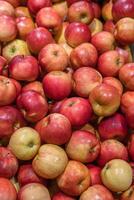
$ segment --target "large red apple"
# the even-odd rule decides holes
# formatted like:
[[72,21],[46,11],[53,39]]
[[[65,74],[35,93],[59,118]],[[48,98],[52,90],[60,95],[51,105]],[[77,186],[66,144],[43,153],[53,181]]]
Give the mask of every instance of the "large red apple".
[[91,181],[91,185],[102,184],[101,177],[101,168],[97,166],[92,164],[88,164],[87,166],[89,170],[90,174]]
[[55,194],[54,195],[52,198],[52,200],[74,200],[76,199],[67,195],[62,192],[58,192]]
[[1,0],[0,3],[0,15],[6,15],[13,16],[13,18],[15,14],[15,10],[13,6],[9,3],[3,0]]

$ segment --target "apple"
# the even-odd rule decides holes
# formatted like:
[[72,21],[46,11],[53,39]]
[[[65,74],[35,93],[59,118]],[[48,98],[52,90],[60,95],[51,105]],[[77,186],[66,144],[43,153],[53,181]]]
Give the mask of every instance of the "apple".
[[16,88],[16,97],[18,97],[21,92],[22,87],[20,82],[12,78],[9,79],[12,81]]
[[134,108],[134,92],[132,91],[127,91],[123,93],[121,100],[121,109],[123,113],[127,113],[127,111],[130,107],[130,110],[133,106]]
[[94,15],[94,11],[92,6],[93,5],[85,1],[79,1],[74,3],[69,7],[68,12],[68,18],[69,22],[81,22],[87,24],[91,23],[92,19],[93,21]]
[[[118,47],[117,46],[115,50],[119,52],[118,53],[124,57],[125,63],[129,63],[132,62],[132,56],[130,52],[129,51],[129,47],[128,50],[126,45],[126,48]],[[130,49],[130,51],[131,51],[131,50]]]
[[66,52],[63,47],[62,47],[58,44],[49,44],[47,45],[43,48],[41,50],[38,57],[39,61],[41,65],[42,69],[48,72],[53,71],[62,71],[68,66],[69,60],[68,56]]
[[89,170],[90,174],[91,181],[91,185],[102,184],[101,177],[101,168],[95,165],[89,164],[87,166]]
[[74,72],[73,76],[73,80],[74,80],[73,86],[75,93],[81,97],[89,98],[88,97],[89,95],[93,88],[94,88],[100,84],[102,83],[102,77],[100,73],[96,70],[90,67],[82,67],[78,69]]
[[67,98],[64,99],[60,101],[56,101],[55,103],[55,101],[50,103],[49,106],[49,113],[60,113],[60,110],[63,103]]
[[14,132],[11,136],[9,143],[9,148],[18,159],[23,160],[31,160],[37,153],[40,146],[40,137],[38,132],[32,128],[28,127],[22,127],[24,128],[20,128]]
[[97,184],[95,185],[94,185],[90,187],[85,191],[82,193],[79,200],[88,200],[86,199],[91,200],[97,200],[98,197],[98,199],[107,200],[114,200],[114,197],[113,197],[111,192],[105,187],[103,185]]
[[67,42],[71,47],[75,47],[83,43],[89,42],[91,38],[91,32],[89,28],[86,24],[78,22],[73,22],[71,23],[67,26],[67,27],[65,31],[65,37]]
[[70,160],[67,165],[64,171],[57,179],[58,186],[62,192],[63,191],[65,194],[73,196],[77,196],[81,194],[83,192],[89,187],[90,183],[90,176],[88,168],[83,164],[80,162],[72,160]]
[[[81,1],[79,0],[67,0],[68,6],[71,6],[73,3]],[[86,0],[84,1],[90,2],[90,0]]]
[[107,1],[109,2],[105,2],[102,8],[102,16],[105,21],[110,20],[112,20],[113,19],[112,12],[113,3],[112,0]]
[[106,163],[106,164],[102,170],[101,175],[102,181],[105,186],[109,189],[114,192],[122,192],[126,190],[131,186],[132,182],[132,169],[130,165],[125,161],[121,159],[114,159],[110,161]]
[[80,130],[89,132],[93,134],[99,139],[100,139],[99,134],[95,127],[92,125],[88,123],[84,125]]
[[128,146],[128,152],[130,157],[133,162],[134,160],[134,134],[132,134],[129,139]]
[[92,110],[90,102],[87,101],[89,100],[79,97],[73,97],[66,99],[61,106],[60,113],[66,116],[70,121],[72,126],[75,127],[83,126],[84,125],[88,122],[89,122],[92,116]]
[[[71,92],[72,88],[72,81],[70,77],[67,73],[60,71],[53,71],[51,72],[50,72],[46,75],[44,76],[43,81],[43,86],[45,94],[51,99],[56,100],[61,100],[69,96]],[[57,88],[56,90],[54,89]]]
[[9,3],[14,7],[16,8],[17,7],[20,5],[20,0],[3,0]]
[[9,61],[14,57],[18,55],[30,55],[30,53],[26,42],[22,40],[18,39],[16,39],[12,41],[6,45],[4,47],[2,50],[2,56]]
[[65,35],[65,31],[67,27],[69,24],[69,22],[66,22],[66,21],[62,23],[62,27],[61,28],[57,33],[55,36],[55,41],[59,44],[67,43],[66,42]]
[[68,10],[68,6],[66,1],[59,1],[61,2],[54,3],[52,6],[54,9],[59,15],[63,21],[67,19]]
[[21,200],[38,200],[36,199],[43,200],[51,200],[50,195],[48,190],[43,184],[37,183],[31,183],[27,184],[22,187],[21,188],[18,193],[18,198],[16,199]]
[[0,75],[8,76],[7,62],[7,60],[2,56],[0,56]]
[[13,6],[9,3],[3,0],[1,0],[0,3],[0,15],[8,15],[14,17],[15,13],[15,10]]
[[57,193],[53,195],[52,200],[74,200],[76,199],[67,195],[62,192],[57,192]]
[[23,6],[18,6],[20,7],[16,7],[15,10],[15,16],[18,17],[31,17],[31,15],[27,7]]
[[69,158],[73,160],[79,161],[83,163],[87,163],[95,161],[98,156],[100,152],[100,144],[98,139],[90,132],[79,130],[73,132],[71,137],[69,141],[66,146],[66,152]]
[[[127,45],[122,48],[127,51],[128,55],[128,61],[125,61],[129,63],[129,62],[133,62],[133,54],[132,47],[129,45]],[[125,56],[125,55],[124,54],[124,56]]]
[[96,34],[92,36],[91,41],[91,42],[96,48],[99,54],[101,54],[110,50],[113,50],[115,45],[115,40],[113,34],[109,32],[104,31],[100,31],[102,32],[96,33]]
[[134,198],[134,185],[132,185],[129,189],[122,193],[121,196],[120,200],[133,200]]
[[118,109],[120,105],[120,95],[117,89],[113,86],[103,83],[94,88],[91,92],[89,96],[89,100],[93,109],[95,114],[98,116],[102,116],[104,117],[109,116],[115,113]]
[[57,177],[61,174],[62,174],[65,169],[66,166],[68,162],[68,159],[66,153],[62,148],[57,145],[51,144],[45,144],[40,147],[40,148],[37,155],[36,156],[33,160],[32,163],[33,168],[37,175],[38,175],[44,178],[49,179],[53,179]]
[[95,17],[89,25],[90,30],[91,32],[91,36],[93,36],[97,33],[102,31],[103,29],[103,23],[98,19],[96,18]]
[[102,53],[98,59],[98,70],[104,77],[113,76],[117,76],[119,73],[119,71],[123,66],[125,62],[124,59],[125,58],[121,55],[115,50],[112,50],[105,52],[103,54]]
[[23,92],[32,90],[36,92],[37,92],[44,97],[45,97],[45,96],[42,83],[39,81],[34,81],[30,83],[29,83],[24,86],[23,85],[22,92]]
[[8,180],[8,179],[0,177],[0,199],[6,200],[10,200],[8,199],[13,200],[17,200],[17,193],[15,188],[11,182],[11,181]]
[[49,29],[47,30],[51,30],[52,34],[54,34],[54,35],[58,32],[62,25],[62,20],[58,13],[56,12],[54,8],[50,7],[45,7],[41,9],[40,9],[36,16],[36,22],[38,27],[43,27]]
[[92,44],[88,43],[84,43],[82,44],[81,44],[72,50],[71,55],[70,53],[70,57],[71,63],[74,69],[80,68],[85,66],[86,67],[90,67],[88,66],[94,67],[95,67],[95,66],[97,62],[98,54],[96,49]]
[[126,120],[128,124],[129,128],[134,129],[134,122],[133,124],[134,118],[134,106],[130,107],[132,106],[129,106],[125,114]]
[[107,20],[103,25],[103,31],[109,32],[113,34],[114,33],[115,25],[113,21],[114,20]]
[[100,3],[92,2],[91,3],[94,13],[94,17],[96,18],[100,18],[101,16],[101,8],[99,4]]

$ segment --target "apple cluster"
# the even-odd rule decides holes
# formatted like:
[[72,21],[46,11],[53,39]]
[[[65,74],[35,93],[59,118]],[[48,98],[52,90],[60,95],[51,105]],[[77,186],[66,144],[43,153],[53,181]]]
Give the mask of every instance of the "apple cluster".
[[0,200],[134,200],[134,62],[132,48],[134,41],[134,0],[11,0],[0,0]]

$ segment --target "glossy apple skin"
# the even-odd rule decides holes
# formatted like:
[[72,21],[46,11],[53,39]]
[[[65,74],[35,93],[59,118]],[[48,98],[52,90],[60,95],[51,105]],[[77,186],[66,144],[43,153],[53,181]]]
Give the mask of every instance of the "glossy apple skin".
[[130,137],[128,144],[128,152],[130,157],[133,162],[134,160],[134,135],[133,133]]
[[45,144],[40,147],[40,148],[37,155],[36,156],[33,160],[32,163],[33,168],[37,175],[38,175],[44,178],[49,179],[53,179],[57,177],[61,174],[62,174],[66,167],[68,162],[68,158],[66,153],[62,148],[57,145],[51,144]]
[[88,168],[83,164],[80,162],[72,160],[70,160],[67,165],[63,173],[59,176],[57,180],[58,186],[65,194],[73,196],[77,196],[79,195],[89,187],[90,183],[90,176]]
[[18,17],[31,17],[31,15],[27,7],[23,6],[18,6],[20,7],[15,8],[15,16]]
[[120,200],[133,200],[134,198],[134,185],[132,185],[129,189],[122,193]]
[[75,92],[78,96],[88,98],[89,95],[93,88],[94,88],[98,85],[102,83],[102,77],[100,73],[96,70],[90,67],[83,67],[78,69],[74,72],[73,76],[74,84],[73,82],[73,87]]
[[83,43],[89,42],[91,38],[91,33],[89,28],[86,24],[78,22],[74,22],[70,23],[67,27],[65,31],[65,37],[67,41],[67,42],[71,47],[75,47]]
[[36,199],[43,200],[51,200],[50,195],[48,190],[43,184],[37,183],[31,183],[24,185],[19,191],[18,196],[18,200],[38,200]]
[[90,187],[85,191],[84,191],[80,197],[80,200],[88,200],[86,199],[91,200],[97,200],[99,198],[101,200],[101,199],[104,200],[114,200],[114,199],[111,192],[105,187],[103,185],[97,184],[95,185],[94,185]]
[[48,110],[48,105],[46,99],[39,94],[38,92],[32,91],[26,91],[22,93],[18,96],[17,101],[17,105],[18,107],[22,113],[25,119],[29,121],[30,122],[36,122],[42,119],[47,114]]
[[69,99],[65,100],[61,106],[60,113],[66,116],[70,121],[72,126],[75,127],[83,126],[84,125],[88,122],[89,122],[92,116],[92,110],[91,105],[86,99],[79,97],[73,97],[71,98],[67,98]]
[[103,25],[103,31],[109,32],[113,34],[114,33],[115,25],[113,21],[114,20],[107,20]]
[[15,187],[13,185],[8,179],[4,178],[0,178],[0,199],[6,200],[10,200],[8,199],[12,200],[16,200],[17,198],[17,193]]
[[95,161],[98,156],[100,152],[100,144],[98,139],[90,132],[79,130],[81,131],[77,131],[73,132],[71,137],[69,141],[66,146],[66,150],[67,154],[71,160],[75,160],[84,163],[89,163]]
[[119,71],[124,64],[125,63],[124,61],[124,57],[121,55],[115,50],[110,50],[112,51],[108,51],[100,55],[99,59],[98,60],[98,70],[104,77],[113,76],[113,77],[118,75]]
[[113,34],[109,32],[105,31],[100,31],[102,32],[97,33],[91,38],[91,42],[96,48],[99,53],[100,54],[101,54],[110,50],[113,50],[114,49],[115,41]]
[[50,32],[45,28],[41,27],[38,27],[36,28],[30,32],[27,36],[27,39],[26,40],[29,48],[32,53],[37,54],[38,54],[43,47],[50,43],[54,43],[54,40]]
[[2,0],[1,2],[0,0],[0,15],[8,15],[14,17],[15,13],[15,9],[14,8],[11,4],[7,2]]
[[77,69],[81,67],[90,67],[88,66],[93,67],[95,67],[97,62],[98,54],[96,49],[92,44],[88,43],[84,43],[82,44],[81,44],[72,50],[71,55],[70,53],[70,57],[71,63],[74,69]]
[[54,195],[52,198],[52,200],[74,200],[76,199],[67,195],[62,192],[58,192],[55,194]]
[[68,142],[71,136],[71,125],[69,120],[65,116],[58,113],[53,113],[44,118],[36,124],[35,129],[37,130],[40,135],[43,142],[47,143],[60,145],[64,144]]
[[79,1],[74,3],[69,7],[68,12],[68,18],[69,22],[81,22],[86,24],[90,24],[94,17],[94,11],[92,7],[92,4],[89,3],[85,1]]
[[123,93],[121,100],[121,109],[123,113],[127,113],[129,108],[130,110],[133,106],[134,108],[134,92],[132,91],[127,91]]
[[[51,99],[55,100],[59,101],[57,100],[62,100],[70,95],[72,88],[72,81],[70,77],[67,73],[59,71],[53,71],[44,76],[43,81],[43,86],[45,94]],[[54,89],[57,88],[56,90]]]
[[91,185],[102,184],[101,177],[101,168],[92,164],[87,164],[89,165],[85,165],[88,167],[90,175],[91,181]]
[[39,81],[34,81],[30,83],[29,83],[24,86],[23,85],[22,92],[27,91],[33,90],[33,91],[37,92],[44,97],[45,97],[45,96],[42,83]]
[[10,61],[9,65],[9,69],[10,77],[11,77],[17,80],[22,81],[32,81],[36,80],[39,74],[39,66],[37,60],[37,59],[32,56],[27,56],[19,55],[21,56],[16,56]]

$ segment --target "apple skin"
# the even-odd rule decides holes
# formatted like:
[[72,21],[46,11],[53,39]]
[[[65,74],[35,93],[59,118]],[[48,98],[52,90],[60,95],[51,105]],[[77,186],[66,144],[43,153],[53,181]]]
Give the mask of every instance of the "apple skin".
[[103,54],[102,53],[98,59],[98,70],[104,77],[113,76],[117,76],[119,72],[120,68],[121,69],[125,62],[124,59],[125,58],[121,55],[115,50],[112,50],[105,52]]
[[[67,0],[68,6],[71,6],[73,3],[81,1],[79,0]],[[86,1],[90,3],[90,0],[84,0]]]
[[112,12],[113,3],[112,0],[107,1],[109,2],[105,1],[103,6],[102,7],[102,16],[105,21],[110,20],[112,20],[113,19]]
[[58,113],[53,113],[44,118],[36,124],[35,128],[38,132],[40,135],[42,141],[46,143],[61,145],[67,143],[69,140],[71,136],[71,125],[69,120],[65,116]]
[[134,161],[134,134],[132,134],[129,139],[128,146],[128,152],[131,160]]
[[43,48],[41,50],[39,54],[38,59],[43,71],[48,71],[46,72],[55,71],[61,71],[66,70],[64,69],[68,66],[69,62],[69,59],[67,54],[63,47],[62,47],[58,44],[49,44],[47,45]]
[[89,95],[93,88],[94,88],[98,85],[102,83],[102,77],[100,73],[96,70],[92,68],[88,67],[82,67],[78,69],[74,72],[73,76],[74,84],[73,82],[73,87],[75,92],[78,96],[88,98]]
[[28,127],[22,127],[24,128],[20,128],[13,133],[10,139],[9,144],[8,146],[16,157],[21,160],[31,160],[37,153],[40,146],[40,137],[38,132],[32,128]]
[[0,75],[8,76],[7,62],[7,61],[4,57],[0,56]]
[[92,164],[87,164],[89,165],[85,165],[88,167],[90,174],[91,181],[91,185],[102,184],[101,177],[101,168]]
[[103,139],[101,140],[113,139],[115,138],[119,140],[119,141],[123,141],[127,135],[128,131],[127,123],[125,118],[122,114],[118,113],[115,113],[115,114],[107,118],[104,118],[99,124],[98,129],[100,136]]
[[103,83],[94,88],[91,92],[89,96],[89,100],[91,104],[95,114],[98,116],[109,116],[115,113],[118,109],[120,105],[120,95],[117,89],[114,87],[110,85]]
[[[43,86],[45,94],[51,99],[55,100],[59,101],[57,100],[62,100],[70,95],[70,94],[72,90],[72,81],[70,77],[67,73],[60,71],[54,71],[50,72],[44,76],[43,81]],[[56,90],[54,89],[57,88]]]
[[67,165],[64,171],[57,179],[58,186],[62,192],[63,192],[68,195],[74,196],[78,196],[79,195],[89,187],[90,183],[90,176],[88,168],[83,164],[80,162],[72,160],[70,160]]
[[113,50],[115,45],[115,40],[113,34],[109,32],[105,31],[100,31],[102,32],[96,33],[96,34],[92,36],[91,41],[91,42],[96,48],[99,53],[100,54],[101,54],[110,50]]
[[131,63],[132,61],[132,57],[130,56],[132,56],[130,52],[129,54],[129,49],[126,45],[126,48],[118,47],[117,46],[115,50],[119,52],[118,53],[124,57],[125,63]]
[[73,68],[76,69],[80,68],[85,66],[86,67],[90,67],[88,66],[94,67],[95,67],[95,66],[97,62],[98,54],[96,49],[92,44],[88,43],[84,43],[82,44],[81,44],[72,50],[71,54],[70,55],[70,60]]
[[46,99],[43,97],[37,92],[30,90],[32,91],[26,91],[20,94],[17,99],[17,106],[22,113],[25,119],[30,122],[36,122],[42,119],[47,114],[48,110],[48,105]]
[[105,187],[103,185],[97,184],[95,185],[94,185],[90,187],[85,191],[82,193],[79,200],[88,200],[86,199],[91,200],[97,200],[97,198],[104,200],[114,200],[114,199],[111,192]]
[[19,184],[21,187],[30,183],[39,183],[43,184],[45,183],[45,179],[41,178],[42,177],[36,176],[38,175],[34,173],[36,172],[34,172],[31,164],[23,164],[25,165],[21,165],[19,169],[17,177]]
[[0,0],[0,15],[6,15],[14,17],[15,13],[15,9],[14,8],[11,4],[7,2],[2,0],[1,2]]
[[71,97],[73,98],[69,98],[65,100],[61,106],[60,113],[66,116],[70,121],[72,126],[75,127],[83,126],[84,125],[88,122],[89,122],[92,116],[92,110],[91,105],[86,99],[79,97]]
[[60,113],[60,110],[63,103],[67,98],[64,99],[60,101],[53,102],[50,104],[49,105],[49,111],[50,115],[52,113]]
[[20,1],[18,0],[4,0],[9,3],[14,7],[16,8],[17,7],[20,5]]
[[55,194],[54,195],[52,198],[52,200],[76,200],[76,199],[67,195],[62,192],[58,192]]
[[67,42],[71,47],[75,47],[83,43],[89,42],[91,38],[91,33],[89,28],[86,24],[78,22],[73,22],[71,23],[67,26],[67,27],[65,31],[65,37]]
[[23,6],[18,6],[20,7],[16,7],[15,10],[15,16],[18,17],[31,17],[31,15],[27,7]]
[[68,18],[69,22],[79,22],[87,24],[90,24],[94,17],[94,11],[92,6],[93,5],[85,1],[79,1],[74,3],[69,7],[68,12]]
[[17,200],[38,200],[36,199],[43,200],[51,200],[50,195],[48,190],[43,184],[37,183],[30,183],[26,185],[25,185],[20,189],[18,193],[18,196]]
[[70,159],[78,161],[84,163],[89,163],[95,161],[98,156],[100,152],[100,144],[98,139],[90,132],[79,130],[80,131],[75,131],[73,132],[71,137],[69,141],[66,146],[66,152],[68,156]]
[[16,200],[17,198],[17,193],[15,188],[11,182],[11,181],[8,180],[8,179],[0,177],[0,199],[6,200],[10,200],[8,199],[12,200]]
[[89,25],[90,30],[91,32],[91,36],[93,36],[98,33],[102,31],[103,31],[103,23],[98,19],[96,18],[95,17]]
[[134,198],[134,185],[132,185],[129,189],[122,193],[121,196],[120,200],[133,200]]
[[91,2],[92,7],[94,12],[94,17],[99,19],[101,16],[101,8],[99,4],[95,2]]
[[44,92],[42,83],[39,81],[34,81],[30,83],[29,83],[24,86],[23,85],[22,92],[23,92],[32,90],[36,92],[37,92],[44,97],[45,97],[45,93]]
[[132,169],[130,165],[125,161],[121,159],[114,159],[110,161],[106,163],[106,164],[102,170],[101,172],[101,176],[103,184],[109,189],[114,192],[122,192],[126,190],[131,186],[132,182]]
[[58,13],[53,9],[55,8],[49,7],[45,7],[41,9],[40,9],[36,16],[36,22],[38,27],[43,27],[49,29],[47,30],[51,30],[52,34],[54,34],[55,35],[60,29],[62,25],[62,20]]
[[127,91],[123,93],[121,100],[121,109],[123,113],[127,113],[129,108],[130,110],[133,106],[134,108],[134,92],[132,91]]
[[54,9],[59,15],[63,21],[67,19],[68,10],[68,6],[66,1],[59,1],[61,2],[54,3],[52,6]]
[[66,166],[68,162],[68,158],[65,151],[60,147],[58,145],[50,144],[45,144],[40,147],[40,148],[37,155],[36,156],[33,160],[32,162],[32,166],[36,174],[44,178],[49,179],[53,179],[57,177],[61,174],[62,174],[65,169]]
[[107,20],[103,25],[103,31],[109,32],[113,34],[114,33],[115,25],[113,21],[114,20]]

